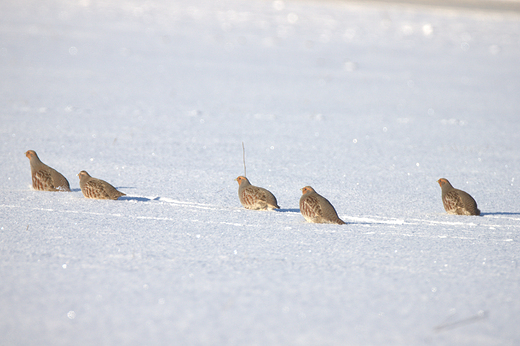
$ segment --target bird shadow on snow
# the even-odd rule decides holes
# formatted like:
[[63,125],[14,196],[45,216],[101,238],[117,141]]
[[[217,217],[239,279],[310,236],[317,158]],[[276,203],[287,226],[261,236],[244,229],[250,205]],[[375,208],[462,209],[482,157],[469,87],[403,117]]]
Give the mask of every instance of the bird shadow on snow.
[[275,211],[280,212],[286,213],[287,212],[300,213],[300,209],[278,209]]
[[146,202],[154,200],[157,200],[161,197],[157,197],[152,199],[146,197],[132,196],[122,196],[117,199],[120,200],[133,201]]
[[[122,196],[117,199],[121,201],[124,200],[129,201],[133,201],[146,202],[154,200],[158,200],[160,197],[153,198],[153,199],[145,197],[137,196],[130,196],[126,195],[128,196]],[[134,187],[116,187],[117,190],[122,189],[130,189]],[[80,187],[79,189],[71,189],[72,192],[77,192],[81,191]]]
[[382,222],[376,222],[358,221],[348,221],[342,220],[348,225],[360,225],[364,226],[381,225],[388,225]]
[[516,215],[520,215],[520,213],[518,212],[488,212],[484,213],[481,213],[480,216],[493,215],[507,215],[511,216]]

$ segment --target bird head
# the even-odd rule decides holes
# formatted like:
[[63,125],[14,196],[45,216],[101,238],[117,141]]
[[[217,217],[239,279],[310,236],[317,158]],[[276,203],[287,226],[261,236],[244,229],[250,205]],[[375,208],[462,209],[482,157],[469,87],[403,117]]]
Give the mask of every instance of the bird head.
[[235,181],[237,181],[239,185],[244,181],[245,181],[249,182],[247,178],[243,176],[240,176],[236,178]]
[[314,189],[312,187],[308,186],[304,187],[301,190],[303,195],[307,193],[314,192]]
[[446,179],[445,178],[441,178],[437,181],[439,185],[442,189],[443,186],[451,186],[450,182]]
[[27,158],[31,159],[33,157],[37,157],[37,155],[35,151],[33,150],[28,150],[25,154]]
[[83,170],[84,171],[82,171],[76,175],[78,176],[81,181],[82,177],[90,177],[90,176],[87,172]]

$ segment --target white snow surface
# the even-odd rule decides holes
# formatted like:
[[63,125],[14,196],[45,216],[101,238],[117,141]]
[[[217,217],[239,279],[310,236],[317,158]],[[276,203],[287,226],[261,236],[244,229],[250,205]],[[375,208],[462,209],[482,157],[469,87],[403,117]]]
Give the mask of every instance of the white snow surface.
[[[520,154],[520,15],[513,13],[329,1],[196,0],[191,1],[7,0],[0,2],[0,163],[0,345],[520,345]],[[247,176],[253,184],[271,190],[283,209],[271,212],[245,210],[238,201],[236,177],[243,174],[242,141],[246,149]],[[347,225],[308,224],[299,213],[300,189],[308,184],[330,201]],[[30,149],[68,178],[73,192],[40,192],[32,190],[29,162],[23,153]],[[436,180],[443,177],[475,198],[483,215],[479,217],[446,215]],[[115,202],[84,199],[76,175],[82,170],[109,182],[128,195]]]

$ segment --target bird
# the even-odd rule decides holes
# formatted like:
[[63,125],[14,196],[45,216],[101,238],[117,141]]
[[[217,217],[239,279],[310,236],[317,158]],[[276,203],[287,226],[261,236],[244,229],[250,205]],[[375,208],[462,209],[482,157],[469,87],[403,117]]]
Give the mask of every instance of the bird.
[[68,181],[62,174],[58,172],[54,169],[41,162],[39,158],[34,150],[28,150],[25,154],[30,161],[32,180],[32,185],[35,190],[44,191],[65,191],[70,192],[70,186]]
[[447,179],[442,178],[437,181],[440,186],[442,190],[442,199],[444,208],[448,214],[459,215],[480,215],[480,211],[477,207],[477,204],[473,197],[467,193],[461,190],[453,188],[453,187]]
[[255,186],[250,184],[249,180],[245,176],[240,176],[235,179],[239,183],[238,195],[241,203],[246,209],[257,210],[267,210],[280,209],[280,208],[274,195],[269,191],[263,188]]
[[83,194],[86,198],[99,199],[106,199],[117,200],[119,197],[127,195],[117,190],[110,184],[103,180],[91,177],[87,172],[83,170],[78,175],[80,182],[80,187]]
[[302,193],[300,200],[300,212],[308,222],[313,223],[345,224],[345,222],[339,218],[335,209],[327,199],[320,195],[310,186],[307,186],[301,189]]

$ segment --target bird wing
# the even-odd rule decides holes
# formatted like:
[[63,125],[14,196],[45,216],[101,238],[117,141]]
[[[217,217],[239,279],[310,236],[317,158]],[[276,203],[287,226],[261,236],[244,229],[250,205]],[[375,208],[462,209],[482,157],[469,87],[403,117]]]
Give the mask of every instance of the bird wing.
[[242,190],[240,198],[241,198],[241,202],[246,209],[262,210],[267,208],[266,197],[265,191],[261,188],[254,186],[249,186]]
[[259,188],[252,186],[248,186],[247,188],[243,189],[242,194],[242,198],[245,204],[249,205],[253,205],[254,204],[261,200],[265,200],[265,195]]
[[53,180],[50,173],[46,170],[37,170],[39,171],[35,171],[32,177],[33,186],[36,190],[47,191],[52,191],[56,190],[53,183]]
[[462,200],[457,191],[451,191],[446,194],[444,199],[443,202],[446,210],[449,210],[454,211],[460,208],[464,208],[464,205]]
[[310,196],[304,199],[303,198],[301,205],[300,204],[301,213],[308,217],[312,218],[321,217],[322,215],[322,210],[318,200],[315,196]]
[[99,181],[97,180],[90,180],[84,184],[84,192],[85,196],[89,198],[100,199],[106,199],[110,198],[110,197],[105,189],[104,185]]
[[70,186],[68,181],[62,174],[55,170],[51,168],[50,167],[51,172],[50,170],[51,178],[52,178],[55,189],[62,191],[70,191]]

